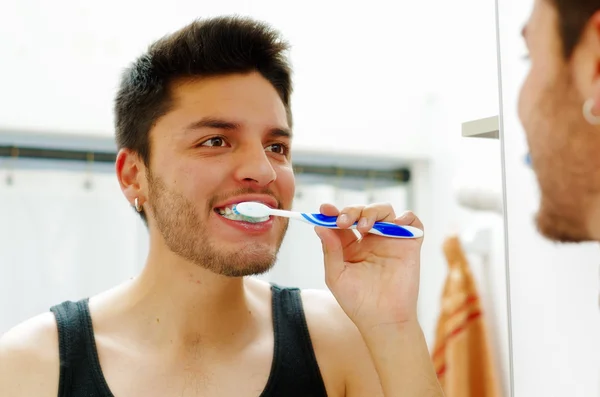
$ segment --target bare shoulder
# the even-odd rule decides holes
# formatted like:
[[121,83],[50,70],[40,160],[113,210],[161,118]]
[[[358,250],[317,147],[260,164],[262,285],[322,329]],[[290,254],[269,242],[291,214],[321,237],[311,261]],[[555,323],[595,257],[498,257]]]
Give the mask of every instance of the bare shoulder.
[[16,397],[25,396],[37,396],[41,397],[58,395],[59,371],[59,354],[57,325],[53,314],[49,312],[32,318],[12,328],[0,337],[0,396],[8,395]]
[[345,340],[353,339],[355,340],[362,339],[358,330],[342,309],[330,291],[324,290],[306,289],[301,292],[303,307],[308,321],[313,323],[313,330],[316,336],[338,340],[341,338]]
[[340,306],[331,292],[323,290],[308,290],[302,290],[302,300],[306,318],[314,349],[322,372],[331,371],[342,374],[345,393],[340,395],[351,397],[368,395],[374,397],[383,396],[378,376],[369,351],[359,331]]

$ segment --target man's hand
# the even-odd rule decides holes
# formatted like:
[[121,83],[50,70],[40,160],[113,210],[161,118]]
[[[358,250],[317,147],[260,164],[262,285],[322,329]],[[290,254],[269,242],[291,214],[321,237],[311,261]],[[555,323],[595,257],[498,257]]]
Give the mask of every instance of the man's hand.
[[[390,222],[400,225],[410,225],[423,230],[423,225],[413,213],[406,212],[398,218],[391,205],[378,205],[348,207],[339,212],[334,206],[325,204],[321,208],[321,212],[326,215],[338,217],[339,230],[316,227],[316,231],[322,241],[325,256],[326,276],[327,285],[345,312],[364,334],[380,326],[399,325],[417,321],[417,300],[419,289],[420,265],[420,251],[423,239],[403,239],[389,238],[367,233],[375,222]],[[357,228],[363,237],[358,238],[353,231],[347,228],[356,222],[360,223]]]
[[[338,229],[314,228],[322,242],[325,265],[326,283],[346,315],[354,322],[366,343],[373,358],[386,397],[397,396],[443,396],[441,391],[417,317],[417,301],[420,277],[420,252],[423,239],[402,239],[390,238],[367,233],[376,221],[390,222],[400,225],[408,225],[424,229],[419,219],[410,211],[397,217],[391,205],[385,204],[347,207],[340,211],[334,205],[324,204],[320,210],[325,215],[338,217]],[[349,227],[358,221],[359,238]]]

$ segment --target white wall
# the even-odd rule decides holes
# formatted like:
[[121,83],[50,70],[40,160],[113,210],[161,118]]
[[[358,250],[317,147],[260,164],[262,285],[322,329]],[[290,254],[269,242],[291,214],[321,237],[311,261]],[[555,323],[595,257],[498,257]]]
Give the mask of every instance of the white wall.
[[523,163],[527,150],[524,134],[517,115],[517,100],[520,87],[529,66],[521,58],[526,52],[520,36],[522,25],[526,22],[532,7],[532,1],[512,0],[499,0],[501,51],[503,135],[505,170],[511,305],[515,397],[544,396],[550,397],[557,396],[583,397],[600,396],[600,318],[598,306],[600,256],[597,245],[555,245],[540,237],[535,229],[533,218],[538,206],[539,195],[535,174]]
[[461,122],[498,114],[498,100],[494,0],[463,0],[451,2],[440,0],[391,2],[378,0],[368,2],[326,1],[285,2],[272,0],[257,2],[239,0],[217,2],[175,1],[168,7],[157,1],[98,2],[10,0],[0,15],[0,43],[0,51],[3,55],[0,77],[0,128],[19,127],[77,133],[112,134],[112,101],[121,69],[143,50],[149,42],[197,17],[226,13],[246,14],[265,19],[281,30],[293,45],[292,56],[295,72],[295,92],[293,101],[296,123],[297,147],[320,148],[332,145],[339,150],[397,155],[414,161],[415,209],[426,224],[427,234],[423,249],[423,282],[420,299],[421,320],[428,340],[431,345],[439,309],[439,299],[447,267],[440,247],[449,231],[465,231],[477,224],[493,227],[496,237],[491,260],[486,267],[474,256],[472,266],[480,282],[486,317],[490,326],[507,389],[507,338],[504,267],[501,225],[497,217],[474,214],[458,207],[453,197],[453,180],[459,176],[475,184],[483,183],[496,188],[501,185],[499,141],[460,138]]
[[[176,1],[168,7],[161,1],[110,1],[94,2],[60,1],[50,3],[40,0],[23,1],[11,0],[0,14],[0,32],[8,39],[0,41],[3,58],[3,73],[0,77],[2,116],[2,124],[81,132],[112,133],[112,101],[122,68],[143,51],[150,42],[198,17],[229,13],[246,14],[266,20],[281,30],[293,45],[292,60],[294,64],[296,89],[293,105],[297,121],[298,145],[318,141],[322,146],[357,147],[346,139],[365,129],[381,131],[381,139],[364,139],[359,147],[374,151],[386,150],[385,139],[399,130],[415,131],[419,127],[414,116],[420,109],[424,94],[433,88],[428,75],[433,75],[432,63],[409,61],[406,54],[417,53],[422,45],[433,46],[432,37],[425,35],[420,40],[396,42],[393,37],[411,37],[425,19],[426,7],[417,3],[402,17],[386,11],[386,1],[371,2],[368,8],[339,1],[284,2],[272,0],[256,2],[239,0],[216,2]],[[413,133],[396,140],[412,153],[422,153],[425,136]],[[424,52],[423,60],[432,57]]]

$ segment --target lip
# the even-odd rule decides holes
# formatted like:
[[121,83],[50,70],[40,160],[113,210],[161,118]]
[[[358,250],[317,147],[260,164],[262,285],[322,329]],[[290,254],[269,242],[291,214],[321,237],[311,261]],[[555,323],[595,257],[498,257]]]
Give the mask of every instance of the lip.
[[215,213],[215,215],[218,219],[227,224],[235,229],[242,231],[247,235],[259,235],[268,232],[272,229],[274,225],[274,220],[271,216],[270,219],[264,222],[257,223],[253,223],[241,221],[236,221],[228,219],[220,215]]
[[243,202],[259,202],[264,204],[272,208],[278,208],[278,202],[273,196],[261,194],[254,194],[250,195],[245,195],[233,197],[226,201],[219,203],[215,205],[214,209],[226,207]]

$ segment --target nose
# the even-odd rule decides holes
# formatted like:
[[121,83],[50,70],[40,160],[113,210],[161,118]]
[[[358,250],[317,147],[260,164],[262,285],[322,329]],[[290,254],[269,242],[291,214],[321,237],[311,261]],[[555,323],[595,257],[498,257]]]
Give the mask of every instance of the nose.
[[262,145],[256,145],[250,148],[248,147],[239,153],[238,159],[238,165],[235,174],[237,180],[251,187],[262,188],[267,186],[276,180],[276,172]]

